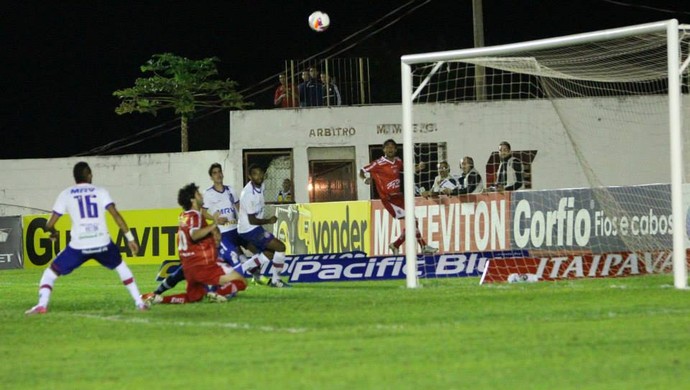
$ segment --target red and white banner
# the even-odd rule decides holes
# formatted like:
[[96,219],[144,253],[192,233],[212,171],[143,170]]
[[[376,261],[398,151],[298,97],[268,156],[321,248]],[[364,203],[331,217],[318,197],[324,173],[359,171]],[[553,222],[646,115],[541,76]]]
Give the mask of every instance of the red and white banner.
[[[624,252],[601,254],[587,254],[577,255],[512,258],[498,258],[490,259],[483,273],[481,283],[528,281],[541,281],[592,278],[619,277],[672,272],[672,251],[650,251],[648,252]],[[688,262],[690,252],[686,252],[686,262]]]
[[[436,199],[416,198],[415,215],[420,231],[429,245],[439,248],[441,253],[454,253],[499,251],[511,249],[511,194],[490,193],[457,197],[442,196]],[[400,236],[402,227],[401,222],[391,217],[378,200],[373,200],[371,204],[371,254],[375,256],[388,254],[388,245]]]

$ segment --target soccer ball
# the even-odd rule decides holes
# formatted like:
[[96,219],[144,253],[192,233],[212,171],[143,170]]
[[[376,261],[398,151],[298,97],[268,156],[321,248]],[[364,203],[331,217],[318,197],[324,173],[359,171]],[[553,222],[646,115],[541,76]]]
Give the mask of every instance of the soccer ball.
[[309,17],[308,22],[309,20],[309,25],[311,29],[317,32],[323,32],[328,28],[330,24],[330,20],[329,15],[325,13],[320,11],[314,11]]

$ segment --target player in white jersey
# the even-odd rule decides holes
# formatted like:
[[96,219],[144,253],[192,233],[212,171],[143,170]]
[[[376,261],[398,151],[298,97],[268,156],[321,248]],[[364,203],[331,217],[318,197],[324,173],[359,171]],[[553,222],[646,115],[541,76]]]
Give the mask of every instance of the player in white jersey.
[[203,214],[206,219],[213,219],[213,214],[218,213],[218,227],[221,233],[221,240],[219,248],[219,254],[224,261],[234,267],[239,264],[240,246],[242,242],[237,232],[237,224],[239,203],[239,199],[235,191],[232,187],[225,185],[223,182],[224,177],[221,165],[218,163],[213,163],[209,169],[209,174],[214,184],[203,192]]
[[94,259],[102,265],[117,272],[135,302],[136,306],[139,310],[145,310],[149,307],[143,302],[131,271],[124,261],[117,246],[112,241],[106,223],[106,211],[109,212],[127,239],[129,248],[133,255],[137,255],[139,247],[126,223],[118,211],[107,190],[101,187],[92,185],[92,171],[86,162],[78,162],[72,170],[76,184],[62,191],[55,202],[52,214],[44,229],[49,232],[52,240],[57,238],[58,234],[54,226],[60,217],[67,213],[72,220],[71,239],[66,248],[58,254],[43,274],[39,286],[39,300],[37,305],[25,312],[26,315],[42,314],[46,312],[55,281],[60,276],[67,275],[90,259]]
[[240,209],[238,225],[238,231],[241,238],[247,241],[249,245],[253,245],[257,249],[258,257],[250,259],[242,265],[242,270],[250,272],[265,263],[272,261],[273,265],[270,286],[275,287],[290,287],[279,278],[284,267],[286,246],[283,242],[264,229],[262,225],[276,223],[277,217],[264,218],[265,199],[263,182],[265,173],[262,167],[251,165],[248,171],[250,180],[243,189],[240,196]]

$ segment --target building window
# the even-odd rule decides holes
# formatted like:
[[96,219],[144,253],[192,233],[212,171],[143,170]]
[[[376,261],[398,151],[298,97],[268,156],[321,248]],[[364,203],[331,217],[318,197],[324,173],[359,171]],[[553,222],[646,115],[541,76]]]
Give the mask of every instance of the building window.
[[[265,189],[264,196],[266,203],[279,203],[294,202],[295,190],[293,175],[293,154],[292,149],[256,149],[252,150],[243,150],[243,184],[246,184],[248,180],[248,167],[253,164],[259,165],[264,169],[266,173],[264,181],[265,185]],[[284,183],[287,178],[291,185],[291,198],[287,199],[281,195]]]
[[314,160],[309,162],[309,176],[310,180],[308,188],[310,202],[322,202],[343,201],[356,200],[356,192],[355,188],[356,178],[355,160]]

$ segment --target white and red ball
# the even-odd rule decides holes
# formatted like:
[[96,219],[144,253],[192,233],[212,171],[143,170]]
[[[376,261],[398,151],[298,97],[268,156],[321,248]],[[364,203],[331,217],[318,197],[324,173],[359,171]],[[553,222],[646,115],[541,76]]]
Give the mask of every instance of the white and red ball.
[[317,32],[322,32],[328,29],[330,24],[330,20],[329,15],[321,11],[314,11],[309,17],[308,22],[309,20],[309,25],[311,29]]

